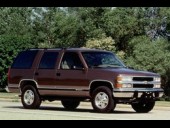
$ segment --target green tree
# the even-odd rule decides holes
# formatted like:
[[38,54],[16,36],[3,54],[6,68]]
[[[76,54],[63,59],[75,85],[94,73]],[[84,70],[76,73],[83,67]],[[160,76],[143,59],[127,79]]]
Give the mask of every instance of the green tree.
[[33,26],[34,24],[35,35],[37,35],[37,40],[39,47],[51,47],[49,48],[56,47],[78,47],[82,46],[82,43],[81,38],[79,35],[81,34],[81,30],[80,25],[78,21],[76,16],[72,15],[70,15],[64,8],[60,8],[50,7],[48,8],[35,8],[34,11],[34,21]]
[[115,8],[111,9],[104,14],[103,18],[105,31],[107,36],[111,36],[115,41],[116,42],[116,46],[118,49],[119,50],[127,51],[128,41],[135,36],[141,35],[144,34],[143,21],[138,17],[143,15],[143,13],[139,15],[138,12],[139,11],[135,9],[137,8]]
[[[31,8],[21,7],[20,8],[16,7],[4,7],[2,8],[1,6],[0,11],[0,17],[1,15],[0,24],[1,22],[0,29],[0,35],[6,34],[23,35],[28,34],[32,34],[31,32],[33,31],[31,25],[30,26],[31,22],[31,17],[30,17],[32,12]],[[32,35],[27,35],[30,36]]]
[[96,38],[88,40],[85,47],[89,48],[93,48],[98,49],[111,51],[115,52],[116,51],[115,42],[111,37],[107,37],[104,35],[100,38]]
[[19,52],[25,49],[31,48],[34,47],[34,44],[32,44],[32,40],[29,40],[31,39],[25,36],[8,35],[1,35],[0,38],[0,73],[1,77],[0,82],[0,87],[4,88],[7,84],[7,77],[8,69],[11,65],[14,60],[14,59]]
[[8,69],[16,56],[21,50],[33,47],[35,47],[36,43],[35,44],[34,39],[33,30],[31,24],[31,16],[32,12],[30,8],[12,8],[2,7],[4,8],[0,8],[1,11],[0,12],[1,19],[0,20],[1,23],[0,28],[0,73],[1,77],[0,82],[0,87],[5,87],[7,84],[7,75]]
[[103,34],[100,38],[96,38],[90,39],[86,42],[86,46],[84,47],[88,48],[92,48],[97,49],[110,51],[116,54],[122,59],[124,59],[125,55],[126,54],[122,51],[117,51],[116,47],[115,46],[115,41],[111,38],[113,37],[105,37],[107,36]]
[[167,40],[166,40],[162,38],[158,40],[154,41],[151,41],[149,37],[143,36],[139,36],[141,37],[134,37],[129,43],[129,47],[130,45],[132,49],[131,52],[132,52],[130,56],[127,57],[126,62],[127,65],[136,69],[140,70],[151,71],[157,73],[158,73],[164,77],[166,77],[166,81],[170,81],[170,79],[166,76],[168,75],[167,72],[168,71],[170,70],[170,60],[169,62],[170,54],[170,50],[169,52],[170,45]]
[[84,44],[85,46],[85,44],[89,39],[96,38],[100,38],[104,33],[105,35],[105,31],[103,26],[104,24],[103,17],[105,13],[109,10],[110,10],[110,8],[102,7],[83,7],[71,8],[72,7],[68,8],[68,13],[71,15],[77,16],[76,17],[80,25],[80,31],[81,29],[80,33],[77,34],[82,38],[82,42],[84,42],[83,46]]

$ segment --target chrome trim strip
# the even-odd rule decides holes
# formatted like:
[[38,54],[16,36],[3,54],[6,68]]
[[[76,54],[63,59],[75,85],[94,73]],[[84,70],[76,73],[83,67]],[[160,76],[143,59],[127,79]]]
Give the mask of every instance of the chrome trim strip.
[[17,87],[10,87],[12,86],[8,87],[8,88],[13,89],[20,89]]
[[164,90],[160,88],[118,88],[120,89],[115,89],[112,91],[117,92],[164,92]]
[[89,89],[76,89],[76,91],[89,91]]
[[60,88],[54,87],[56,88],[44,87],[40,87],[37,89],[42,90],[62,90],[75,91],[90,91],[87,89],[80,89],[66,88]]
[[150,84],[162,84],[160,82],[152,81],[120,81],[117,83],[124,84],[147,84],[145,85]]
[[40,90],[54,90],[67,91],[77,91],[74,89],[63,89],[51,88],[37,88]]
[[8,87],[17,87],[18,89],[18,84],[8,84]]
[[[84,89],[80,89],[66,88],[57,88],[57,86],[52,87],[54,88],[50,87],[39,87],[38,83],[33,79],[22,79],[19,83],[18,89],[19,87],[20,89],[21,83],[21,82],[26,81],[31,81],[35,83],[37,88],[37,89],[46,90],[44,89],[51,90],[69,90],[82,91],[89,91],[89,89],[83,88]],[[18,85],[18,84],[17,83],[17,85]]]
[[159,77],[161,77],[159,75],[155,76],[157,75],[153,76],[138,76],[130,75],[126,74],[128,75],[124,74],[120,74],[119,76],[123,77],[123,76],[127,77],[125,76],[132,77],[143,77],[141,78],[146,77],[152,78]]

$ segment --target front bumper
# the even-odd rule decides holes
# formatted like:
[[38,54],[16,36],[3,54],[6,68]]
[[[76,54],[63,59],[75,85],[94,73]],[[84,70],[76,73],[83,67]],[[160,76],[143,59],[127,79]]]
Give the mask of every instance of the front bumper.
[[155,98],[159,98],[162,97],[164,93],[163,89],[159,88],[121,88],[119,89],[114,89],[113,94],[114,97],[117,98],[140,98],[142,95],[143,94],[145,93],[149,95],[149,94],[153,94],[151,95]]

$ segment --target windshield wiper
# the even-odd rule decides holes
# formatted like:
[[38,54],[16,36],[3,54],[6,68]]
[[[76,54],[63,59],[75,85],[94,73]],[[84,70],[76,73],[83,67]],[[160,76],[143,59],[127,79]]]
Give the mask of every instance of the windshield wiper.
[[95,66],[90,66],[90,68],[103,68],[105,67]]

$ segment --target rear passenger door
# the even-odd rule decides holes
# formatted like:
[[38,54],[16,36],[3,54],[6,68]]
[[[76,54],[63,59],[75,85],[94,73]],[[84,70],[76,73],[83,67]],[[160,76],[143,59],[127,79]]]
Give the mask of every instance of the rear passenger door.
[[37,82],[39,87],[38,87],[40,91],[42,90],[46,91],[44,90],[53,90],[55,88],[56,82],[56,66],[59,53],[55,51],[45,51],[44,54],[43,54],[39,64],[35,73],[35,78]]

